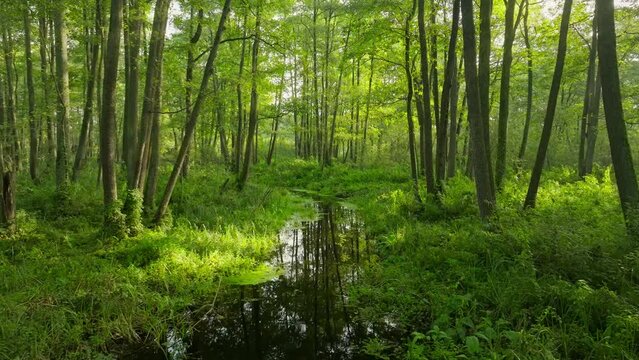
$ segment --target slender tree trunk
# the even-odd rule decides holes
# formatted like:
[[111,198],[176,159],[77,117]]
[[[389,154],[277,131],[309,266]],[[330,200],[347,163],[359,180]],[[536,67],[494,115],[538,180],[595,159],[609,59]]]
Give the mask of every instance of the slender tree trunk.
[[55,144],[53,140],[53,130],[51,112],[49,104],[50,92],[50,82],[47,70],[49,65],[47,65],[48,59],[47,43],[48,39],[46,19],[43,13],[39,18],[39,40],[40,62],[40,71],[43,94],[43,99],[42,122],[46,124],[47,140],[47,154],[50,160],[55,157]]
[[158,0],[154,14],[153,28],[149,45],[149,53],[148,58],[143,102],[139,133],[137,142],[138,146],[135,160],[137,168],[135,178],[135,182],[129,185],[129,189],[138,189],[143,192],[147,176],[150,152],[152,125],[154,111],[157,107],[159,92],[157,89],[161,86],[161,75],[164,51],[165,36],[168,17],[168,10],[170,6],[170,0]]
[[65,23],[64,8],[61,4],[54,9],[55,37],[56,75],[57,83],[57,123],[56,121],[57,143],[56,172],[56,187],[58,191],[63,190],[68,184],[68,125],[70,108],[69,91],[69,77],[68,66],[67,43],[67,32]]
[[124,107],[123,136],[123,142],[122,151],[127,170],[127,185],[129,189],[135,188],[136,164],[136,151],[138,140],[138,114],[139,74],[139,58],[141,39],[141,35],[143,20],[142,0],[129,0],[127,34],[125,44],[128,68],[126,77]]
[[614,13],[614,0],[596,0],[598,29],[599,33],[598,49],[601,74],[602,94],[612,160],[622,208],[629,233],[635,237],[639,234],[639,222],[638,218],[639,204],[639,191],[624,119],[620,86],[618,67]]
[[94,104],[94,97],[96,86],[96,81],[98,74],[98,65],[101,39],[99,35],[101,31],[101,12],[102,0],[96,0],[95,33],[92,39],[88,39],[91,43],[89,47],[89,51],[91,60],[89,64],[85,103],[79,141],[72,172],[72,180],[77,181],[81,169],[83,168],[89,142],[90,124],[93,120]]
[[476,187],[477,197],[480,214],[483,219],[489,218],[495,212],[495,198],[491,182],[490,156],[484,143],[485,139],[485,132],[488,130],[482,120],[482,110],[479,87],[477,69],[475,65],[477,63],[475,30],[472,0],[462,0],[461,3],[464,49],[465,74],[467,91],[468,107],[468,116],[470,128],[472,151],[472,161],[474,168],[474,175]]
[[260,37],[260,10],[259,5],[256,11],[256,19],[254,39],[252,47],[251,64],[251,99],[250,106],[249,125],[244,160],[242,169],[238,179],[238,187],[241,191],[246,183],[248,176],[254,144],[257,145],[257,139],[254,139],[256,133],[258,118],[258,104],[257,81],[259,47]]
[[463,56],[459,63],[459,68],[455,68],[452,75],[451,101],[450,106],[450,128],[448,156],[447,171],[447,177],[452,179],[456,174],[457,158],[458,146],[457,142],[460,125],[457,121],[458,111],[458,106],[460,85],[458,75],[461,72],[463,64]]
[[11,232],[15,230],[15,179],[18,168],[17,146],[16,139],[17,139],[15,113],[15,104],[13,96],[13,79],[12,57],[13,51],[11,42],[13,41],[8,29],[4,27],[2,37],[5,63],[6,87],[0,86],[0,92],[3,93],[6,89],[6,105],[4,99],[0,99],[0,110],[2,113],[0,119],[3,131],[2,178],[2,219],[5,227]]
[[484,140],[485,151],[488,155],[489,162],[488,164],[492,197],[495,197],[495,187],[494,176],[492,168],[492,161],[490,141],[490,86],[491,82],[490,75],[490,61],[492,40],[491,35],[491,20],[493,0],[480,0],[480,35],[479,52],[478,71],[479,89],[481,112],[481,116]]
[[557,100],[561,84],[561,80],[565,61],[567,46],[567,39],[569,23],[572,7],[572,0],[565,0],[560,31],[560,36],[558,48],[556,64],[549,96],[547,110],[544,120],[544,124],[541,137],[536,159],[532,173],[530,183],[524,204],[524,208],[531,208],[535,207],[537,193],[549,143],[551,135],[555,112],[557,105]]
[[101,163],[104,199],[104,205],[108,208],[118,200],[117,190],[117,183],[115,162],[116,158],[116,92],[118,69],[120,41],[122,26],[123,0],[111,0],[111,6],[107,47],[110,51],[105,51],[104,62],[104,73],[102,110],[100,121],[100,157]]
[[[161,86],[157,86],[155,89],[156,92],[155,97],[154,110],[152,118],[150,146],[150,153],[148,177],[144,190],[143,206],[146,213],[149,214],[154,206],[158,180],[161,147],[160,134],[162,101]],[[162,78],[161,69],[159,82],[162,83]]]
[[234,153],[234,158],[233,169],[235,173],[239,175],[240,168],[242,160],[242,156],[241,154],[243,147],[243,115],[244,111],[243,106],[242,83],[242,77],[243,73],[246,49],[247,25],[247,17],[248,11],[245,10],[243,24],[243,36],[240,59],[238,82],[236,87],[238,111],[238,117],[236,137]]
[[[418,10],[418,23],[419,33],[420,55],[420,66],[422,81],[422,91],[424,110],[423,128],[422,132],[424,141],[424,158],[422,159],[426,181],[426,186],[428,194],[434,194],[437,192],[433,170],[432,129],[431,104],[429,87],[428,58],[428,51],[426,37],[425,14],[425,7],[424,0],[417,0]],[[405,66],[409,66],[410,62],[405,62]],[[412,83],[412,78],[408,80]]]
[[[421,199],[419,194],[418,175],[417,159],[415,147],[415,132],[414,127],[412,105],[414,93],[414,89],[411,68],[411,23],[415,12],[416,0],[414,0],[411,12],[406,16],[404,31],[404,64],[407,80],[407,88],[406,107],[408,127],[409,143],[409,150],[412,180],[414,197],[417,202],[421,204]],[[423,22],[423,0],[419,0],[420,4],[421,21]],[[427,87],[423,92],[428,93]],[[432,163],[428,165],[432,168]]]
[[[459,23],[459,16],[460,0],[454,0],[453,7],[453,13],[451,35],[448,50],[448,55],[442,93],[440,124],[438,128],[437,135],[436,168],[438,187],[441,188],[441,184],[445,178],[447,154],[446,152],[448,145],[448,135],[447,131],[448,125],[448,119],[454,105],[452,103],[453,92],[455,92],[455,87],[457,64],[456,52]],[[450,141],[453,142],[452,123],[451,128]],[[453,166],[453,174],[454,172],[454,164]]]
[[350,27],[347,30],[342,60],[340,63],[339,70],[339,74],[335,96],[334,100],[330,134],[329,139],[328,145],[324,157],[324,164],[329,166],[332,162],[332,151],[334,144],[334,139],[336,126],[336,122],[338,110],[340,99],[341,88],[344,70],[347,59],[347,54],[351,30]]
[[156,224],[164,217],[183,164],[188,149],[193,139],[196,124],[204,101],[207,96],[209,81],[213,72],[219,46],[224,29],[225,23],[229,13],[231,0],[225,0],[218,27],[216,31],[215,36],[204,70],[202,80],[199,91],[191,112],[189,121],[185,128],[184,138],[180,147],[179,152],[160,204],[154,218]]
[[[505,25],[503,49],[502,68],[500,87],[499,112],[498,119],[498,137],[496,167],[496,188],[501,190],[506,172],[507,154],[507,144],[509,109],[511,68],[513,59],[512,50],[517,27],[520,17],[519,15],[515,21],[515,14],[516,0],[507,0],[506,4]],[[519,13],[521,16],[521,6]]]
[[592,35],[592,39],[590,47],[588,71],[587,74],[586,90],[584,96],[583,108],[580,127],[580,142],[579,147],[578,170],[579,176],[582,178],[587,175],[585,160],[586,162],[586,151],[589,135],[589,121],[592,107],[590,103],[594,100],[594,96],[597,80],[597,27],[596,10],[593,18]]
[[28,2],[24,14],[24,31],[25,47],[26,77],[28,100],[29,135],[29,167],[31,179],[36,182],[38,174],[37,170],[38,164],[38,136],[37,125],[35,117],[35,91],[33,77],[33,64],[31,48],[31,20]]
[[529,35],[528,16],[529,18],[529,0],[525,0],[525,9],[523,21],[524,21],[523,35],[527,54],[527,98],[526,115],[522,139],[518,156],[520,162],[522,162],[524,158],[527,146],[530,125],[532,117],[533,87],[533,58]]
[[369,76],[368,88],[366,102],[366,107],[364,119],[363,130],[363,137],[362,142],[360,159],[360,163],[364,163],[364,157],[366,153],[367,142],[368,132],[368,125],[370,114],[370,110],[372,90],[372,85],[374,74],[374,56],[371,54]]
[[[194,20],[193,12],[193,8],[191,8],[191,17],[190,22],[191,36],[187,53],[186,79],[185,96],[185,118],[188,120],[192,101],[193,71],[195,61],[193,51],[194,48],[199,41],[202,33],[202,29],[203,9],[199,9],[197,17],[198,24],[194,33],[192,29]],[[182,170],[182,174],[185,179],[188,175],[190,154],[188,153]]]
[[585,174],[590,174],[592,172],[596,142],[598,136],[601,95],[601,74],[599,68],[597,71],[595,86],[595,92],[592,100],[589,104],[591,108],[589,112],[587,128],[587,140],[585,158],[584,160]]

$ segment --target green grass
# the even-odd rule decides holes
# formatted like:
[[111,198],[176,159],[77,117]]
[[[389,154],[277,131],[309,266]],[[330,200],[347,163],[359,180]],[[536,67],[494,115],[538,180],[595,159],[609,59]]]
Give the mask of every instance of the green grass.
[[169,328],[185,332],[191,321],[183,318],[186,311],[208,306],[227,283],[224,278],[234,279],[271,271],[262,265],[277,244],[277,231],[294,213],[307,211],[304,206],[305,201],[283,190],[251,185],[241,194],[231,188],[220,191],[219,186],[229,175],[223,172],[192,171],[191,177],[178,186],[172,208],[175,226],[156,230],[144,230],[137,236],[118,241],[101,236],[102,208],[99,190],[89,175],[71,188],[70,203],[61,208],[53,202],[54,187],[50,182],[31,187],[26,179],[21,179],[19,198],[19,234],[0,240],[0,358],[21,359],[71,358],[80,359],[116,356],[108,354],[118,351],[119,344],[134,343],[162,343]]
[[174,226],[142,231],[138,236],[118,241],[101,236],[102,206],[93,173],[71,188],[69,202],[62,207],[52,202],[55,187],[50,182],[31,187],[26,179],[20,179],[18,234],[0,242],[0,358],[102,358],[117,355],[118,346],[127,343],[161,343],[170,327],[183,334],[189,323],[185,311],[210,307],[218,292],[233,284],[255,283],[278,274],[263,265],[276,243],[276,231],[295,213],[306,212],[309,198],[340,198],[356,209],[366,224],[366,235],[374,243],[374,253],[359,282],[348,288],[349,303],[360,320],[376,328],[391,327],[392,336],[370,336],[359,349],[373,358],[440,359],[460,358],[479,359],[634,359],[639,357],[639,248],[626,234],[615,186],[607,169],[598,169],[596,175],[579,182],[572,170],[560,168],[545,172],[536,210],[522,211],[521,205],[529,179],[526,174],[511,178],[500,195],[498,216],[488,225],[478,219],[473,182],[461,176],[450,179],[440,200],[428,199],[422,206],[414,203],[407,169],[400,167],[356,167],[340,164],[322,169],[312,162],[292,160],[256,167],[243,194],[234,190],[231,176],[215,167],[192,171],[190,178],[178,185],[171,208]]

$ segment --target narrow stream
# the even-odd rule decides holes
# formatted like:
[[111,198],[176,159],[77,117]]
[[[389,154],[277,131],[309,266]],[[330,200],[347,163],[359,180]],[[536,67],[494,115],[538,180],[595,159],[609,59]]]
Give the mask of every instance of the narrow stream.
[[333,203],[316,203],[318,218],[312,221],[290,221],[279,233],[281,244],[271,261],[271,265],[282,268],[284,273],[278,278],[262,284],[247,286],[233,286],[222,295],[212,315],[207,316],[194,331],[187,347],[188,358],[219,359],[357,359],[354,348],[365,329],[353,323],[345,287],[357,280],[361,264],[367,259],[370,252],[363,230],[363,224],[354,211],[342,205]]

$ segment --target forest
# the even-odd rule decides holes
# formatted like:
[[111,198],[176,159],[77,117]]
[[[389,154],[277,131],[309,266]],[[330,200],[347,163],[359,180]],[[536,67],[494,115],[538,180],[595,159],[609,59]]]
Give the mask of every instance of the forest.
[[0,359],[639,359],[639,188],[635,168],[639,153],[639,2],[626,0],[0,0]]

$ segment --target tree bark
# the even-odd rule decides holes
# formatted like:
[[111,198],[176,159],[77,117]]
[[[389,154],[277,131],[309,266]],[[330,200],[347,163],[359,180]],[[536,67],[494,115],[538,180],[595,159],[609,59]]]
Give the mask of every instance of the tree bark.
[[462,0],[461,3],[464,49],[465,74],[467,91],[468,109],[468,117],[470,128],[472,151],[472,159],[478,204],[481,218],[486,219],[493,215],[496,206],[494,193],[492,188],[490,172],[490,157],[484,142],[486,138],[485,133],[488,130],[482,120],[482,112],[483,110],[480,95],[476,63],[477,63],[475,30],[472,0]]
[[168,11],[170,4],[170,0],[158,0],[155,11],[152,31],[147,65],[145,85],[142,110],[135,163],[136,163],[135,183],[129,185],[129,189],[138,188],[141,192],[145,188],[145,184],[148,171],[153,116],[159,100],[159,93],[158,88],[161,87],[161,75],[164,51],[165,36],[168,17]]
[[72,181],[77,181],[81,169],[83,168],[86,157],[90,130],[90,124],[93,120],[94,104],[94,96],[96,88],[96,81],[98,74],[98,64],[100,52],[100,45],[102,41],[100,37],[101,27],[101,12],[102,0],[96,0],[95,29],[95,33],[92,39],[86,41],[92,41],[89,47],[91,59],[88,70],[88,76],[86,88],[86,95],[79,141],[72,172]]
[[[436,170],[438,185],[440,189],[446,176],[446,168],[448,141],[448,118],[453,112],[453,107],[457,105],[452,103],[458,101],[453,98],[453,92],[456,92],[456,77],[457,63],[456,52],[459,23],[460,0],[454,0],[453,7],[453,13],[451,33],[448,50],[448,55],[442,93],[440,124],[438,128],[437,135]],[[456,115],[451,115],[451,125],[450,142],[454,140],[453,128],[454,120]],[[454,172],[454,164],[453,166],[453,174]]]
[[518,156],[520,162],[522,162],[524,158],[528,142],[529,129],[532,117],[533,87],[533,58],[529,35],[528,19],[529,15],[529,0],[525,0],[525,10],[523,19],[524,23],[523,34],[527,55],[527,98],[526,115],[522,139]]
[[639,234],[639,222],[637,218],[639,209],[639,191],[623,113],[618,67],[616,44],[616,35],[614,15],[614,0],[596,0],[598,29],[599,33],[598,50],[601,73],[602,95],[612,159],[621,204],[629,233],[635,237]]
[[515,22],[515,14],[516,0],[507,0],[506,4],[505,25],[503,49],[502,68],[500,87],[499,112],[498,119],[498,138],[497,147],[496,172],[496,187],[501,191],[506,171],[507,153],[507,144],[509,109],[511,68],[513,60],[513,56],[512,51],[517,27],[521,13],[521,7]]
[[105,52],[104,61],[103,97],[100,124],[100,157],[102,173],[104,203],[105,207],[109,207],[118,199],[117,190],[117,183],[115,163],[116,158],[116,92],[118,69],[120,42],[120,37],[122,28],[123,0],[111,0],[111,6],[107,46],[108,52]]
[[565,0],[563,11],[562,18],[556,64],[549,96],[547,110],[544,120],[544,124],[541,137],[536,159],[532,173],[530,183],[524,204],[524,208],[531,208],[535,207],[537,194],[544,163],[551,134],[557,102],[565,60],[567,47],[567,39],[569,23],[572,7],[572,0]]
[[251,64],[251,97],[249,115],[249,125],[244,160],[240,174],[238,178],[238,189],[242,190],[244,187],[248,178],[248,175],[251,162],[251,156],[253,152],[254,142],[256,142],[255,136],[257,127],[258,117],[257,108],[258,104],[257,81],[258,62],[260,35],[260,10],[259,6],[256,11],[256,19],[254,39],[252,47]]
[[586,89],[584,96],[583,107],[580,128],[580,137],[578,165],[578,173],[581,178],[585,177],[588,173],[586,169],[586,151],[589,135],[589,121],[591,117],[591,111],[592,107],[591,102],[593,102],[596,89],[597,78],[598,74],[597,69],[597,16],[596,11],[593,17],[592,38],[590,46],[588,70],[587,74]]
[[[404,30],[404,68],[406,73],[407,81],[406,111],[408,127],[409,143],[409,151],[414,198],[419,203],[421,203],[421,199],[419,194],[418,175],[417,159],[415,147],[415,135],[413,117],[412,105],[414,93],[414,89],[410,62],[411,58],[411,35],[410,26],[415,13],[416,1],[414,0],[413,3],[412,9],[406,18]],[[423,0],[418,0],[420,3],[420,12],[421,20],[423,23]],[[428,93],[427,87],[423,92]],[[429,165],[432,172],[432,163]],[[421,43],[421,35],[420,37],[420,45]]]
[[[419,33],[420,55],[420,66],[422,81],[422,91],[424,110],[424,114],[422,134],[424,143],[424,158],[422,159],[426,181],[426,186],[428,194],[435,194],[437,191],[433,172],[432,127],[431,107],[428,66],[428,52],[426,39],[425,12],[425,7],[424,0],[417,0],[418,10],[418,23]],[[404,66],[410,65],[407,61]],[[412,79],[407,80],[412,82]]]
[[122,127],[123,143],[122,150],[127,172],[127,185],[130,190],[136,187],[136,152],[138,140],[138,105],[139,83],[139,58],[141,39],[141,35],[143,19],[142,0],[129,0],[128,11],[127,34],[125,44],[125,54],[128,66],[126,74],[123,129]]
[[57,143],[56,170],[56,186],[57,190],[63,190],[68,184],[68,126],[70,106],[69,93],[69,78],[68,65],[67,42],[67,33],[64,14],[65,10],[63,4],[58,4],[54,11],[55,46],[57,91],[57,119],[56,123]]
[[493,0],[480,0],[480,37],[479,52],[478,71],[479,89],[481,112],[481,116],[484,140],[485,151],[488,155],[489,162],[488,164],[492,197],[495,197],[495,187],[494,176],[492,168],[492,161],[490,141],[490,86],[491,82],[490,75],[490,60],[492,40],[491,35],[491,20]]
[[31,19],[29,6],[27,2],[24,14],[24,28],[25,50],[26,73],[26,77],[28,101],[29,137],[29,168],[31,179],[36,182],[38,174],[37,172],[38,164],[38,140],[37,125],[35,117],[35,91],[33,77],[33,65],[31,47]]

